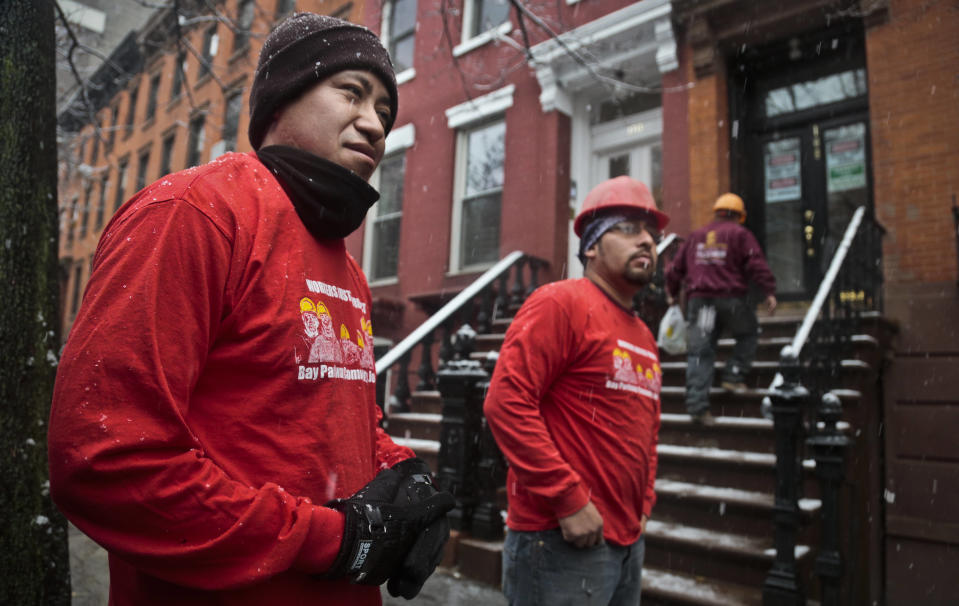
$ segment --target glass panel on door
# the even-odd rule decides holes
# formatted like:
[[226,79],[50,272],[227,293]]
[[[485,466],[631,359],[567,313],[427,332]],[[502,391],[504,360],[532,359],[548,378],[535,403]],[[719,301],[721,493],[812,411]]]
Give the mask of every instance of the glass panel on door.
[[796,293],[804,291],[803,249],[802,191],[801,168],[801,139],[797,137],[767,142],[764,146],[764,172],[766,253],[770,267],[777,280],[777,290],[781,293]]
[[862,121],[833,128],[829,128],[823,131],[823,147],[825,151],[825,160],[828,226],[822,258],[825,272],[832,257],[856,208],[869,203],[866,163],[866,125]]

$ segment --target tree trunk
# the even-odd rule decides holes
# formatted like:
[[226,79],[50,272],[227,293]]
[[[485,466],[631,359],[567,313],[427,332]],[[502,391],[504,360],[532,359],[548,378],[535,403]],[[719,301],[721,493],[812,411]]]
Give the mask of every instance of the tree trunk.
[[45,435],[58,352],[57,195],[54,11],[52,0],[5,0],[0,3],[0,283],[4,292],[0,305],[0,461],[2,467],[0,501],[0,604],[35,605],[70,605],[69,563],[65,522],[50,501]]

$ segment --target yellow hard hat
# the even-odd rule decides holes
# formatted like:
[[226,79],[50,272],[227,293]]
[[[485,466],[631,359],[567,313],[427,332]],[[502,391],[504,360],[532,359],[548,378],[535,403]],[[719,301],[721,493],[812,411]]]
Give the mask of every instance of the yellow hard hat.
[[744,203],[741,197],[732,193],[724,193],[718,197],[713,207],[713,212],[721,210],[735,212],[739,214],[739,224],[745,223],[746,213]]

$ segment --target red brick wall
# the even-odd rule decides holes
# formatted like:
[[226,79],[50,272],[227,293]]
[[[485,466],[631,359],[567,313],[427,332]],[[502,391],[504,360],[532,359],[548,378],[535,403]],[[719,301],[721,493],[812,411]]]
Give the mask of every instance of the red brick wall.
[[689,104],[688,126],[689,130],[690,216],[692,227],[696,228],[709,222],[712,217],[712,205],[718,195],[729,190],[730,184],[729,140],[730,135],[728,111],[726,73],[721,61],[717,61],[715,73],[697,80],[690,61],[686,67],[689,81],[695,83],[688,92]]
[[959,12],[954,3],[917,0],[891,0],[888,21],[867,30],[866,36],[876,209],[878,218],[889,231],[885,243],[884,259],[887,284],[955,281],[957,277],[956,245],[951,210],[953,196],[959,195],[959,25]]

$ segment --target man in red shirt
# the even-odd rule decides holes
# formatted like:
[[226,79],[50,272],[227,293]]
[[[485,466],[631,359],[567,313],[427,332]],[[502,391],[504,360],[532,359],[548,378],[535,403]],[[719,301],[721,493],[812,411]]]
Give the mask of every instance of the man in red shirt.
[[493,375],[483,411],[509,466],[507,485],[509,504],[503,559],[503,590],[512,605],[571,606],[585,604],[639,605],[644,529],[655,501],[656,447],[660,422],[661,372],[655,338],[633,310],[632,298],[653,276],[657,260],[656,243],[669,218],[657,209],[647,186],[626,176],[600,183],[588,195],[573,228],[580,237],[580,258],[585,266],[585,278],[547,284],[532,294],[517,313],[508,329]]
[[279,25],[266,39],[251,87],[250,139],[256,153],[223,155],[210,163],[168,175],[139,192],[116,213],[101,238],[84,299],[58,367],[48,440],[52,497],[70,520],[109,552],[111,605],[226,605],[305,604],[379,606],[380,584],[387,581],[390,594],[413,598],[437,564],[450,531],[444,514],[454,505],[451,495],[433,490],[428,466],[382,432],[371,357],[348,354],[361,348],[349,335],[370,334],[371,295],[365,278],[343,242],[379,195],[367,182],[380,161],[397,112],[397,88],[388,53],[370,30],[332,17],[300,12]]
[[746,297],[749,281],[755,282],[763,291],[768,312],[772,315],[776,307],[776,281],[753,234],[742,225],[746,216],[743,200],[735,194],[727,193],[720,196],[714,204],[715,221],[691,233],[681,246],[666,274],[667,295],[671,303],[685,284],[687,302],[688,338],[686,387],[686,408],[695,422],[710,425],[715,422],[709,410],[709,389],[713,382],[716,344],[722,331],[729,330],[735,339],[734,350],[726,362],[721,385],[726,389],[739,393],[746,391],[745,377],[750,370],[757,346],[758,324],[754,310],[749,307]]

